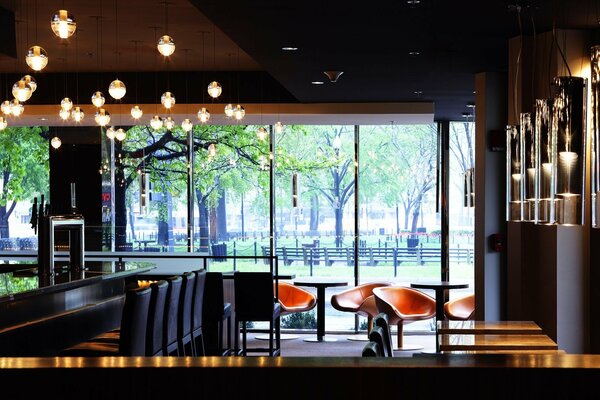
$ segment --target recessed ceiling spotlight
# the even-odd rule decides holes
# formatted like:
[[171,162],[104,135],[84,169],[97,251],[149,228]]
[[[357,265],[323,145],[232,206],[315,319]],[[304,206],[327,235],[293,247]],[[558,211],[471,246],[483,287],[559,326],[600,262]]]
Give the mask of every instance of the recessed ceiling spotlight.
[[419,51],[411,51],[410,50],[409,55],[413,56],[417,56],[421,54],[420,53]]
[[407,4],[412,5],[416,5],[420,4],[420,0],[407,0]]
[[414,91],[413,93],[417,95],[419,95],[423,93],[422,91]]
[[467,107],[470,108],[475,108],[475,103],[471,102],[469,102],[468,104],[467,102]]
[[43,121],[47,121],[47,118],[43,117],[41,117],[40,120]]
[[469,113],[463,112],[462,115],[463,118],[467,118],[471,117],[471,114]]
[[325,83],[322,81],[312,81],[311,83],[314,85],[322,85]]
[[299,49],[296,47],[289,46],[285,46],[281,48],[283,49],[281,50],[286,51],[295,51]]

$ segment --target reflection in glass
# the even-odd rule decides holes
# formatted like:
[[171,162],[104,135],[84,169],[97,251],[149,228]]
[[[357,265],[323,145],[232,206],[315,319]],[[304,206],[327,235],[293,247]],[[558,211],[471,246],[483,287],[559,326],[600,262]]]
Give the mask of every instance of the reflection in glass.
[[591,49],[591,108],[591,135],[592,133],[591,144],[592,148],[591,150],[592,160],[591,175],[592,227],[596,228],[600,227],[600,210],[599,206],[600,198],[600,155],[597,148],[600,144],[600,61],[600,46],[593,46]]
[[535,160],[534,141],[534,134],[532,122],[531,113],[521,113],[520,118],[520,123],[521,141],[523,150],[524,178],[523,186],[524,190],[523,216],[523,220],[527,221],[531,221],[535,219],[536,210],[535,193],[535,177],[537,172]]
[[522,157],[523,159],[522,142],[519,127],[515,125],[509,125],[506,127],[507,137],[507,221],[522,221],[524,212],[523,207],[523,201],[524,197],[523,188],[523,168]]
[[535,186],[537,203],[537,212],[535,220],[540,223],[555,223],[555,218],[553,213],[554,208],[550,206],[554,199],[555,188],[554,184],[555,170],[555,159],[552,151],[554,137],[551,125],[553,99],[537,99],[535,106],[535,143],[536,175],[536,182]]

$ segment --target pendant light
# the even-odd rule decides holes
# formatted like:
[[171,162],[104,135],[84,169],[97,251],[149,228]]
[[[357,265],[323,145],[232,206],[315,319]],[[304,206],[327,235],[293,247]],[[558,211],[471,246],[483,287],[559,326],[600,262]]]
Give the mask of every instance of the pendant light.
[[[218,98],[222,92],[222,86],[216,81],[212,81],[208,86],[207,91],[210,96],[214,99]],[[213,69],[216,70],[216,31],[214,23],[213,26]]]
[[4,100],[0,106],[0,111],[5,115],[12,115],[11,106],[11,102],[7,100]]
[[6,118],[0,116],[0,131],[4,130],[8,125]]
[[175,124],[175,122],[171,116],[167,117],[163,120],[163,125],[166,129],[170,131],[174,128]]
[[281,121],[277,121],[275,124],[275,132],[279,134],[284,132],[285,127],[284,126]]
[[201,123],[205,123],[209,121],[210,117],[210,114],[208,110],[204,107],[202,107],[200,111],[198,113],[198,119],[199,119]]
[[120,141],[121,141],[125,140],[126,136],[126,133],[123,128],[119,128],[115,133],[115,138]]
[[132,117],[134,120],[138,120],[143,116],[143,112],[141,108],[137,105],[138,101],[138,65],[137,49],[139,41],[135,40],[137,41],[134,41],[135,47],[135,64],[136,68],[135,79],[135,101],[136,105],[135,105],[131,108],[130,113]]
[[71,114],[70,110],[67,110],[63,108],[61,108],[59,112],[59,116],[63,121],[67,121],[69,118]]
[[53,16],[51,20],[51,28],[55,35],[62,39],[66,39],[72,36],[76,29],[76,22],[74,16],[66,10],[62,9],[56,12]]
[[156,131],[160,130],[163,126],[163,122],[161,118],[157,115],[154,115],[152,119],[150,121],[150,126]]
[[[126,93],[126,86],[122,81],[118,79],[118,73],[117,78],[113,81],[111,83],[108,90],[110,95],[115,99],[118,100],[122,99]],[[116,65],[119,65],[119,55],[118,46],[119,42],[118,27],[118,18],[117,1],[115,0],[115,36],[116,48],[115,55]]]
[[92,103],[95,107],[100,108],[105,104],[105,99],[102,93],[103,92],[97,91],[92,95],[91,100]]
[[257,131],[256,134],[258,139],[262,141],[263,141],[268,137],[268,133],[264,127],[260,127]]
[[52,138],[50,142],[51,146],[55,149],[57,149],[61,147],[62,143],[61,139],[58,137],[56,136]]
[[107,126],[110,121],[110,113],[103,108],[99,108],[101,109],[98,109],[95,115],[95,122],[100,126]]
[[168,92],[163,93],[161,97],[161,103],[166,109],[170,109],[174,106],[176,101],[175,97],[171,92],[167,91]]
[[13,99],[11,103],[11,114],[16,117],[18,117],[23,114],[24,110],[24,106],[21,104],[20,103],[18,99]]
[[31,87],[25,80],[21,79],[14,84],[12,88],[12,92],[13,96],[21,102],[25,102],[31,98],[33,91]]
[[[42,47],[38,45],[34,45],[29,48],[26,55],[26,61],[27,65],[35,71],[41,71],[47,66],[48,62],[48,54]],[[35,38],[37,43],[37,0],[33,3],[35,4],[35,9],[34,13],[35,19]]]
[[234,112],[234,106],[230,103],[225,106],[224,110],[226,117],[230,118],[233,116]]
[[113,126],[110,126],[106,131],[106,135],[108,139],[113,140],[115,139],[115,136],[116,132]]
[[[188,54],[190,49],[184,49],[185,57],[185,105],[186,111],[185,109],[186,114],[189,112],[188,107],[189,103],[188,92],[189,83],[188,85]],[[187,133],[191,132],[193,128],[193,123],[189,118],[185,118],[181,124],[181,128]]]
[[245,111],[244,107],[239,104],[237,104],[234,110],[234,112],[233,114],[236,120],[241,120],[243,119],[245,115]]
[[141,108],[137,105],[136,105],[132,107],[130,112],[133,119],[139,120],[143,115],[143,112]]
[[37,83],[35,79],[30,75],[25,75],[20,79],[24,81],[30,86],[32,93],[36,91],[37,87]]
[[208,147],[208,153],[209,157],[215,157],[216,155],[216,145],[213,143],[211,143]]
[[[160,54],[166,57],[171,56],[175,51],[175,43],[172,37],[167,34],[165,34],[158,40],[157,44],[157,48]],[[167,1],[162,2],[165,6],[165,29],[168,34],[168,8],[169,2]]]
[[74,107],[71,113],[71,116],[75,122],[80,122],[82,121],[84,117],[84,113],[82,109],[78,106],[77,106],[75,107]]
[[190,132],[193,128],[193,124],[190,119],[187,118],[183,120],[181,124],[182,129],[186,132]]
[[73,107],[73,103],[70,98],[66,97],[62,99],[61,104],[61,108],[67,111],[70,111]]
[[[201,107],[201,108],[198,112],[198,118],[203,124],[209,121],[210,117],[210,113],[208,109],[205,107]],[[202,67],[203,75],[202,73],[203,80],[204,82],[205,70],[206,70],[205,65],[205,35],[209,32],[203,31],[202,32]],[[204,105],[205,98],[203,93],[202,98],[202,102]]]

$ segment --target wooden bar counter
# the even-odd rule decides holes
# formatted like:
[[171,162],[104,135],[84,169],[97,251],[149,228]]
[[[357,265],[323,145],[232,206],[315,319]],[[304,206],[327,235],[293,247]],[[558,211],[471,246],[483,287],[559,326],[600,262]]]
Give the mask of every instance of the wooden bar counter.
[[437,321],[437,334],[517,334],[521,335],[532,334],[543,334],[541,327],[532,321],[485,321],[469,320],[463,321],[451,320]]

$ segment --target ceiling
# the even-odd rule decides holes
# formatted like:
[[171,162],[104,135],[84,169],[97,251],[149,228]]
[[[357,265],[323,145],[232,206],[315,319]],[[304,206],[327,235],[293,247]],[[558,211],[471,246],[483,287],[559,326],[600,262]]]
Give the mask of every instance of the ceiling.
[[[288,102],[311,103],[433,103],[435,119],[461,120],[463,113],[473,111],[466,105],[474,101],[474,74],[486,71],[508,71],[508,38],[550,30],[555,22],[557,28],[598,29],[598,0],[527,1],[465,0],[459,2],[444,0],[383,0],[369,7],[366,2],[358,6],[348,2],[307,0],[300,2],[265,0],[168,0],[168,3],[133,0],[119,2],[103,0],[67,0],[62,2],[0,0],[0,6],[15,12],[14,46],[0,46],[0,72],[25,73],[28,69],[23,60],[25,51],[30,45],[41,44],[51,56],[48,66],[41,75],[63,72],[126,71],[263,71],[281,86]],[[49,18],[63,4],[78,20],[77,38],[62,42],[49,30]],[[177,52],[167,61],[157,53],[154,43],[168,29],[169,34],[176,40]],[[331,83],[323,72],[329,70],[344,71],[337,82]],[[283,46],[297,47],[297,51],[282,51]],[[323,85],[314,85],[312,81],[323,81]],[[3,24],[5,32],[9,24]]]

